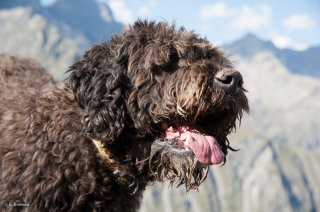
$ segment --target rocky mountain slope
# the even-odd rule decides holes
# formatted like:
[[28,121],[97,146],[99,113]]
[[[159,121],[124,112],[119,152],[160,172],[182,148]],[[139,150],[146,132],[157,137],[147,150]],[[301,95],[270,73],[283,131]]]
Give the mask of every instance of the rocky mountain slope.
[[228,156],[228,162],[223,166],[211,166],[210,175],[199,190],[199,192],[193,191],[186,194],[183,188],[177,190],[173,188],[168,188],[159,185],[149,188],[141,211],[183,211],[244,211],[320,211],[320,193],[319,189],[320,183],[320,131],[320,100],[320,79],[294,74],[281,62],[273,52],[267,51],[262,51],[251,56],[235,54],[231,59],[235,62],[237,69],[243,74],[251,105],[251,111],[249,115],[245,116],[238,132],[230,136],[230,140],[235,148],[242,149],[237,152],[231,152]]
[[62,80],[67,69],[74,61],[82,56],[84,52],[90,45],[109,39],[112,33],[116,33],[122,30],[122,24],[116,22],[113,18],[112,12],[106,3],[100,2],[81,0],[61,0],[48,7],[42,6],[38,0],[1,0],[0,3],[0,52],[7,53],[18,54],[27,57],[35,58],[42,62],[55,77],[56,80]]
[[[229,138],[235,148],[242,149],[237,152],[230,152],[226,165],[211,167],[208,178],[198,191],[186,193],[183,188],[175,189],[162,184],[156,183],[145,192],[141,212],[156,211],[197,211],[201,212],[212,211],[269,211],[320,211],[320,109],[320,69],[319,46],[300,52],[288,49],[281,50],[276,48],[271,42],[261,40],[255,36],[250,34],[241,39],[224,47],[231,55],[237,69],[243,74],[250,102],[251,110],[250,114],[245,116],[237,133],[233,134]],[[61,0],[49,7],[43,7],[38,0],[0,0],[0,52],[8,52],[38,59],[43,64],[50,70],[57,80],[61,80],[67,67],[80,57],[88,46],[109,38],[111,33],[121,31],[122,25],[114,21],[112,13],[107,5],[101,2],[82,0]]]

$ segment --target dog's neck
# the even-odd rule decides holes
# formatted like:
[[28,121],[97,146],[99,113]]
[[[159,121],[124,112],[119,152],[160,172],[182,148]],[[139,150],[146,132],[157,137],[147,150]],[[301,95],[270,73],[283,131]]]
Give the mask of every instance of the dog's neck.
[[[106,151],[104,147],[104,146],[100,140],[92,139],[92,141],[99,153],[101,157],[107,164],[114,165],[116,162],[111,158],[110,157],[110,156]],[[113,167],[112,165],[111,167]],[[113,169],[112,171],[114,171]]]
[[123,174],[119,168],[116,161],[110,157],[110,156],[109,152],[108,154],[103,144],[100,140],[94,139],[92,139],[92,141],[96,148],[99,153],[100,156],[103,161],[111,170],[114,178],[120,185],[128,187],[128,193],[131,195],[135,194],[139,189],[139,187],[142,185],[139,185],[137,180],[132,176],[128,176]]

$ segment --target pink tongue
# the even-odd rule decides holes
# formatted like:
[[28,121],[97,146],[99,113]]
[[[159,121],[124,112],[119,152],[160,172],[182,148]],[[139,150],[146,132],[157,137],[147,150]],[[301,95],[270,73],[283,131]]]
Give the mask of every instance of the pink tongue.
[[170,138],[177,138],[182,141],[183,141],[185,146],[190,148],[192,150],[196,157],[199,162],[205,164],[219,164],[223,161],[225,156],[220,147],[217,141],[214,137],[208,135],[202,134],[199,132],[195,130],[193,130],[187,127],[180,127],[177,132],[171,128],[173,127],[171,127],[166,130],[165,135],[164,137],[169,139]]

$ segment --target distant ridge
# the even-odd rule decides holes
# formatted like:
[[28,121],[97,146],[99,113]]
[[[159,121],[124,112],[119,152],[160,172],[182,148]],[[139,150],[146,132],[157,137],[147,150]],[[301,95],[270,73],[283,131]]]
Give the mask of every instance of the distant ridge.
[[59,0],[54,4],[50,6],[43,8],[41,14],[45,16],[47,20],[48,20],[54,23],[63,24],[69,26],[73,30],[77,31],[82,32],[85,36],[91,43],[95,43],[103,41],[110,38],[113,33],[122,31],[123,25],[115,21],[111,10],[108,5],[102,2],[98,2],[93,0]]
[[34,14],[39,14],[43,16],[49,23],[55,24],[61,28],[68,26],[73,31],[81,32],[88,39],[90,43],[95,43],[104,40],[109,39],[112,33],[121,31],[124,26],[120,23],[115,21],[111,10],[106,3],[92,0],[59,0],[53,4],[49,6],[42,6],[39,0],[5,0],[0,3],[0,9],[6,9],[18,7],[25,7],[30,8]]
[[0,21],[1,25],[0,36],[0,53],[17,54],[24,57],[30,57],[39,60],[52,74],[57,81],[59,81],[65,78],[65,72],[72,63],[80,58],[91,45],[110,39],[113,33],[118,33],[122,31],[123,25],[114,20],[112,12],[108,5],[104,2],[92,0],[59,0],[49,6],[43,6],[39,0],[0,0]]
[[287,48],[283,49],[279,49],[270,41],[263,41],[255,35],[250,33],[243,37],[229,44],[224,45],[224,47],[229,53],[233,54],[237,54],[243,57],[251,57],[260,52],[268,51],[274,54],[292,73],[310,76],[320,78],[320,46],[312,47],[304,51],[297,51]]
[[0,3],[0,9],[9,9],[9,8],[25,6],[36,8],[40,6],[41,6],[40,1],[38,0],[1,0]]

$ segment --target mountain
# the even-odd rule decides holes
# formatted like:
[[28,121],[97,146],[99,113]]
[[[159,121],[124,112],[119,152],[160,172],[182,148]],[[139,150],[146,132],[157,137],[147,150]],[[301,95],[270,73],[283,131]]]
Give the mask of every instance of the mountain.
[[[245,116],[242,121],[241,126],[236,133],[228,137],[232,146],[241,151],[229,153],[226,164],[222,166],[212,166],[207,179],[200,188],[199,192],[193,191],[186,193],[184,189],[169,188],[157,184],[146,191],[144,202],[141,211],[145,212],[150,211],[235,211],[251,212],[260,211],[272,212],[283,211],[320,211],[320,194],[318,190],[320,175],[319,169],[320,159],[320,102],[320,79],[308,76],[293,73],[273,52],[264,50],[264,45],[268,44],[255,39],[242,46],[241,52],[233,53],[230,59],[234,62],[235,66],[243,75],[245,88],[250,92],[247,93],[251,109],[250,114]],[[237,42],[237,46],[228,45],[234,49],[242,44]]]
[[[174,189],[156,183],[146,191],[141,211],[194,211],[198,212],[207,211],[247,212],[308,211],[320,211],[320,194],[318,190],[320,175],[319,169],[320,157],[320,109],[320,80],[316,75],[320,68],[320,63],[317,67],[317,47],[303,52],[277,49],[270,41],[263,41],[251,33],[247,36],[223,47],[228,53],[235,66],[243,75],[245,87],[248,91],[247,95],[249,99],[251,109],[250,114],[244,116],[240,128],[228,138],[233,147],[241,150],[237,152],[230,152],[227,158],[227,163],[223,166],[210,166],[209,176],[198,191],[193,191],[186,193],[184,188]],[[304,58],[310,57],[314,67],[314,72],[310,69],[306,61],[301,62],[300,66],[305,70],[311,70],[303,73],[292,70],[289,66],[290,62],[285,63],[279,55],[284,54],[290,55],[286,52],[294,52]]]
[[115,22],[111,10],[105,3],[85,0],[61,0],[56,2],[56,3],[49,7],[44,7],[39,13],[43,15],[49,21],[58,25],[62,25],[70,27],[74,31],[83,33],[86,38],[92,43],[100,42],[104,40],[109,39],[113,33],[122,31],[122,24]]
[[296,51],[288,48],[284,49],[277,49],[271,41],[263,41],[256,36],[252,34],[248,34],[240,39],[230,44],[224,45],[224,48],[231,52],[241,55],[245,57],[251,57],[256,54],[260,52],[269,51],[273,53],[291,72],[302,75],[306,75],[320,78],[320,46],[312,47],[307,49],[303,51]]
[[0,3],[0,8],[3,9],[8,9],[16,7],[31,7],[36,8],[41,6],[40,1],[38,0],[1,0]]
[[93,43],[97,43],[110,38],[112,33],[116,33],[122,30],[123,25],[115,21],[113,17],[112,12],[106,3],[96,1],[80,0],[60,0],[51,6],[45,7],[40,4],[39,0],[0,0],[0,26],[1,24],[0,37],[1,43],[0,52],[5,53],[19,54],[23,56],[35,58],[42,62],[58,81],[64,78],[64,74],[67,69],[73,62],[81,57],[86,49],[90,47]]

